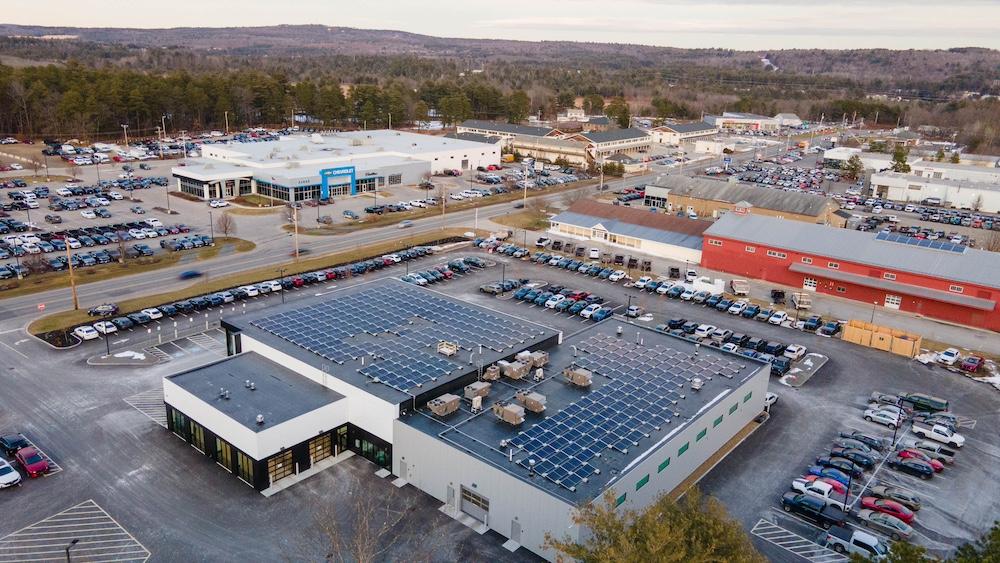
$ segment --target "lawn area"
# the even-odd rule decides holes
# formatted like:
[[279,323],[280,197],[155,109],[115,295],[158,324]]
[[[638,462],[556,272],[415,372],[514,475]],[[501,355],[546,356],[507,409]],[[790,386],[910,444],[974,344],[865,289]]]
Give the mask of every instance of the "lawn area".
[[[434,207],[377,215],[368,214],[360,221],[337,224],[319,228],[299,227],[299,234],[306,235],[323,236],[349,233],[361,229],[386,226],[398,223],[404,220],[412,220],[441,215],[441,207]],[[509,193],[497,195],[483,200],[447,201],[445,208],[446,213],[455,212],[481,206],[520,200],[523,196],[523,192],[515,190]],[[596,185],[597,180],[586,180],[575,184],[551,187],[543,191],[528,192],[528,199],[555,195],[569,190]],[[284,224],[283,229],[288,232],[292,232],[293,226]],[[545,228],[549,227],[546,222]]]
[[[151,257],[144,257],[126,260],[125,264],[116,263],[100,265],[92,267],[79,267],[74,269],[77,286],[164,268],[177,264],[183,256],[184,252],[161,252]],[[68,288],[70,284],[68,271],[33,274],[22,280],[9,280],[0,283],[0,287],[10,288],[0,291],[0,298],[13,297],[60,288]],[[237,252],[244,252],[256,248],[253,242],[235,238],[216,237],[217,245],[203,250],[216,250],[210,255],[204,256],[199,251],[199,260],[216,255],[223,244],[234,244]]]
[[254,194],[247,194],[249,195],[240,196],[232,200],[235,204],[254,207],[281,207],[285,204],[278,200]]
[[549,215],[538,210],[525,210],[519,212],[493,218],[492,221],[515,229],[537,231],[546,231],[549,227]]
[[198,256],[200,260],[210,259],[216,256],[227,246],[233,246],[236,252],[246,252],[254,249],[256,244],[248,240],[232,237],[215,237],[215,246],[205,247],[199,250]]
[[[455,228],[427,233],[423,233],[361,248],[278,264],[219,277],[204,278],[178,290],[129,299],[118,302],[121,312],[125,313],[244,285],[261,281],[349,263],[415,246],[451,238],[462,238],[467,229]],[[68,310],[38,318],[29,325],[28,331],[36,335],[53,331],[64,330],[85,322],[89,319],[86,310]]]

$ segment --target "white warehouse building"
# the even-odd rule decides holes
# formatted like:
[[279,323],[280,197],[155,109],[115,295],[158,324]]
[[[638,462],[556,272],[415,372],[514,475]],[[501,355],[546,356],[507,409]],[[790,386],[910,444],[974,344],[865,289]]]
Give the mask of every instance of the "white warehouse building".
[[878,197],[886,198],[893,201],[910,202],[922,202],[928,199],[939,199],[942,206],[993,213],[1000,213],[1000,183],[992,183],[945,179],[927,178],[912,174],[890,173],[872,174],[871,183],[873,193]]
[[571,521],[578,505],[598,501],[609,491],[620,507],[643,508],[659,494],[673,492],[715,455],[730,451],[764,408],[770,366],[762,362],[708,347],[697,348],[688,340],[630,324],[624,334],[614,318],[565,337],[560,331],[390,278],[383,279],[224,320],[229,358],[165,378],[164,391],[169,429],[179,438],[253,488],[269,496],[353,454],[362,457],[441,502],[440,510],[478,531],[495,530],[511,551],[523,547],[553,562],[559,554],[545,548],[545,533],[579,539],[587,534]]
[[187,160],[186,165],[171,168],[178,190],[205,199],[227,199],[254,194],[285,201],[300,201],[369,192],[385,186],[418,184],[426,176],[450,169],[470,170],[500,163],[500,148],[497,144],[390,130],[375,130],[338,133],[290,136],[274,141],[202,145],[200,158]]

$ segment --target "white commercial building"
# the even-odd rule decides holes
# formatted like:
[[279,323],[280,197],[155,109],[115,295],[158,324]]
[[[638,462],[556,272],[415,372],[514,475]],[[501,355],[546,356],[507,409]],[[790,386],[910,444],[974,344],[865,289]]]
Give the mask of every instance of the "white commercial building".
[[714,136],[720,131],[716,126],[703,122],[686,123],[666,124],[651,129],[649,133],[654,142],[674,146],[679,146],[682,142]]
[[778,119],[749,113],[735,112],[725,112],[721,115],[705,115],[703,120],[707,123],[723,130],[750,131],[777,131],[780,127],[780,123]]
[[559,554],[545,547],[545,533],[579,540],[588,534],[571,521],[578,505],[601,501],[607,490],[618,505],[640,510],[660,494],[676,491],[712,459],[728,452],[734,439],[751,428],[762,409],[770,373],[767,363],[707,347],[698,348],[689,340],[630,324],[626,334],[619,333],[620,318],[598,323],[569,337],[553,329],[396,280],[384,279],[224,320],[229,358],[165,378],[164,392],[169,430],[244,482],[269,496],[354,453],[440,501],[442,511],[480,531],[493,530],[505,538],[507,549],[525,548],[553,562]]
[[179,190],[206,199],[224,199],[255,194],[285,201],[302,201],[372,191],[385,186],[417,184],[427,175],[450,169],[466,170],[500,164],[500,147],[496,144],[390,130],[373,130],[309,136],[303,135],[282,137],[275,141],[216,144],[206,144],[201,147],[201,158],[187,160],[185,165],[171,169]]
[[803,124],[803,120],[797,115],[793,113],[779,113],[774,118],[781,127],[801,127]]
[[1000,184],[959,180],[928,178],[912,174],[889,173],[871,175],[871,184],[873,192],[876,196],[902,202],[920,202],[932,198],[940,199],[942,206],[993,213],[1000,213]]
[[928,161],[920,162],[912,166],[912,174],[927,178],[1000,184],[1000,167],[965,164],[956,164],[945,162]]
[[[839,168],[844,166],[853,156],[858,156],[866,170],[871,170],[878,172],[889,170],[892,166],[892,154],[873,152],[865,152],[858,148],[846,147],[836,147],[823,152],[823,158],[824,164],[829,167]],[[907,156],[907,162],[912,167],[921,162],[921,158],[917,156]]]

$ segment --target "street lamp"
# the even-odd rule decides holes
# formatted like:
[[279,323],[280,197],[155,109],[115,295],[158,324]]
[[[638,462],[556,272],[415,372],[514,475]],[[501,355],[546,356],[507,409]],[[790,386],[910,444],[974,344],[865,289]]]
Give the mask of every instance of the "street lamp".
[[[279,282],[280,284],[283,280],[285,269],[286,268],[282,267],[280,268],[279,269]],[[285,292],[283,287],[281,292],[281,299],[283,305],[285,302]]]
[[214,226],[213,222],[212,211],[208,211],[209,217],[209,222],[211,237],[214,242]]
[[107,331],[107,324],[112,314],[108,313],[104,315],[104,322],[106,323],[104,326],[105,331],[104,332],[104,337],[106,344],[106,348],[107,356],[110,356],[110,336]]
[[126,124],[121,124],[122,130],[123,128],[124,137],[124,141],[127,151],[129,146],[127,134],[128,125]]
[[874,325],[874,319],[878,303],[879,302],[875,301],[873,302],[873,306],[870,324]]
[[67,563],[71,562],[70,550],[80,541],[78,538],[74,538],[70,543],[65,549],[66,559]]

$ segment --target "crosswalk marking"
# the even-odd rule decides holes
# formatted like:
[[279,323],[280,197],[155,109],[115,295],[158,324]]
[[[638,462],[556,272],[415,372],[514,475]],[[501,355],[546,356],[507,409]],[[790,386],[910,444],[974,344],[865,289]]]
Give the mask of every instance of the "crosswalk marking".
[[752,534],[783,549],[814,563],[839,563],[849,560],[846,556],[840,554],[766,520],[760,519],[751,530]]
[[157,358],[161,362],[165,362],[170,360],[171,356],[159,348],[154,346],[154,347],[147,348],[143,351],[150,354]]
[[88,500],[43,520],[0,538],[0,563],[41,562],[60,562],[66,560],[66,549],[73,541],[77,540],[71,549],[72,560],[80,562],[146,562],[151,553],[93,500]]
[[203,333],[188,336],[188,340],[205,349],[211,351],[224,354],[225,346],[217,340]]
[[124,399],[125,402],[164,428],[168,427],[162,387],[157,388],[128,397]]

